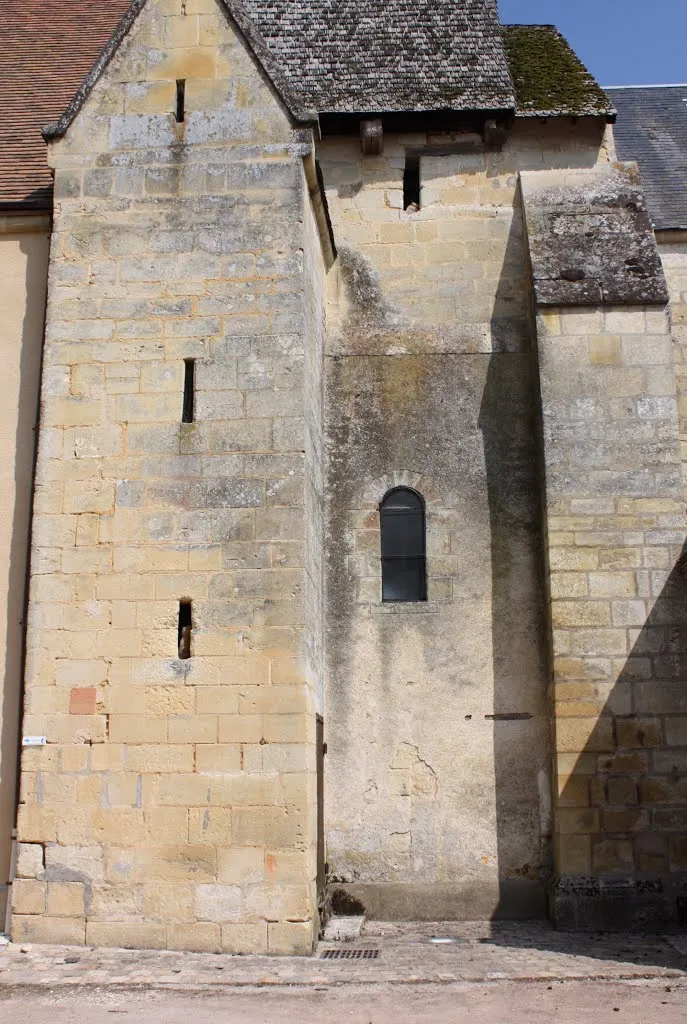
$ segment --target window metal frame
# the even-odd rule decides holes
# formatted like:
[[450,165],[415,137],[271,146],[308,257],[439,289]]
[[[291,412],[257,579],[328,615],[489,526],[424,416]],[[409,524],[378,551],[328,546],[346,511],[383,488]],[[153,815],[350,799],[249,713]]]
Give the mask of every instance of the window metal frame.
[[[409,604],[423,603],[428,600],[427,594],[426,513],[425,501],[421,493],[409,487],[399,486],[391,489],[385,494],[379,506],[380,520],[380,547],[382,578],[382,603]],[[410,518],[419,517],[421,522],[422,550],[416,554],[394,555],[384,555],[384,523],[385,517],[395,515]],[[420,570],[420,589],[417,596],[410,599],[386,597],[384,593],[385,587],[386,567],[394,563],[417,563]],[[415,512],[408,509],[388,507],[389,498],[400,492],[411,494],[419,501],[419,507]]]

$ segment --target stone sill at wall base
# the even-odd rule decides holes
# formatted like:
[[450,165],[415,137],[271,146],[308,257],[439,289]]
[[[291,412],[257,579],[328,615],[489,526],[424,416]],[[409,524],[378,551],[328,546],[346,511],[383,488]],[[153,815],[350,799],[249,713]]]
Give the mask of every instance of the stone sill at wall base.
[[342,891],[363,906],[367,920],[386,921],[457,921],[498,920],[509,921],[542,920],[547,918],[546,888],[542,882],[523,878],[501,879],[497,886],[489,883],[469,882],[453,885],[432,884],[370,883],[331,884],[331,889]]
[[553,922],[558,931],[602,932],[645,932],[650,933],[683,930],[687,921],[687,885],[684,880],[625,881],[621,879],[566,876],[559,880],[552,890],[550,911]]

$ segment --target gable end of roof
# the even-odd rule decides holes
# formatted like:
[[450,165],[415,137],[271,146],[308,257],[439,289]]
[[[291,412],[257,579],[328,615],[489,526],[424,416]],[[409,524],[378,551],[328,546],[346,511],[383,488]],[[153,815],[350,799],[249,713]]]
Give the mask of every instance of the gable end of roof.
[[120,20],[110,38],[101,51],[96,61],[82,82],[77,91],[62,115],[57,121],[47,124],[42,130],[41,134],[46,141],[62,137],[73,122],[88,96],[101,77],[123,40],[127,35],[147,0],[133,0],[132,4]]
[[[241,0],[219,0],[227,13],[235,23],[291,116],[298,122],[317,122],[317,112],[308,109],[293,93],[285,77],[277,65],[247,12]],[[77,116],[91,92],[102,76],[146,4],[148,0],[134,0],[117,25],[111,37],[101,51],[96,61],[82,82],[70,103],[60,118],[44,127],[41,133],[47,142],[63,137]]]

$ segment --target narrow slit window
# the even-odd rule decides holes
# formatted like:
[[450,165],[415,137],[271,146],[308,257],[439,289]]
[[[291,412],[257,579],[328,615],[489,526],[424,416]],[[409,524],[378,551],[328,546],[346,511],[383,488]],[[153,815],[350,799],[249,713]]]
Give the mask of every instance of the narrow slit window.
[[384,602],[422,602],[427,600],[426,567],[426,533],[424,500],[417,492],[404,488],[398,488],[389,492],[383,500],[380,508],[381,530],[382,598]]
[[186,660],[191,658],[192,621],[192,606],[191,601],[185,600],[181,600],[179,606],[178,633],[178,657],[182,660]]
[[191,359],[184,360],[184,388],[183,403],[182,422],[186,423],[190,423],[194,422],[195,374],[195,360]]
[[176,105],[175,118],[177,123],[182,123],[185,119],[185,80],[176,80]]
[[421,193],[420,166],[420,156],[407,153],[406,158],[403,182],[404,199],[403,202],[405,211],[410,212],[414,212],[420,209]]

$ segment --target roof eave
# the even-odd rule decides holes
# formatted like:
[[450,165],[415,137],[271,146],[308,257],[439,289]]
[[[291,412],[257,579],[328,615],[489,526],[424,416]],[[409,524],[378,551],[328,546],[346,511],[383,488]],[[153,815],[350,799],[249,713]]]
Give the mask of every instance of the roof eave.
[[517,113],[514,100],[510,105],[494,105],[428,106],[420,104],[415,106],[405,105],[392,108],[371,108],[351,106],[329,107],[319,111],[319,117],[339,116],[369,118],[389,116],[426,114],[431,115],[438,115],[442,114],[457,115],[513,116]]
[[583,111],[554,109],[546,110],[530,110],[516,109],[516,117],[521,118],[584,118],[603,119],[606,123],[615,124],[617,117],[617,112],[614,107],[604,110],[581,110]]
[[0,201],[0,215],[8,215],[12,214],[23,215],[36,215],[50,213],[52,210],[52,190],[50,195],[35,201],[27,200],[5,201]]

